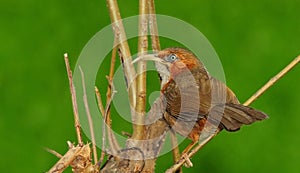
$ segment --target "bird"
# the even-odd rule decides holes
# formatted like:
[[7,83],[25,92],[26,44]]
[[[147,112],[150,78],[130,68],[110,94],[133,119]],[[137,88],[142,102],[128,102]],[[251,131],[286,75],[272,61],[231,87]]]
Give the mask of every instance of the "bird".
[[203,64],[197,56],[190,51],[184,48],[172,47],[160,51],[155,54],[150,55],[139,58],[139,60],[150,60],[154,61],[157,68],[162,79],[161,97],[165,105],[165,114],[162,116],[173,130],[183,136],[187,137],[192,140],[192,144],[183,151],[186,152],[199,141],[200,136],[207,122],[211,123],[217,127],[219,131],[224,129],[230,132],[239,130],[244,125],[249,125],[257,121],[263,120],[268,118],[268,115],[261,111],[241,104],[233,91],[222,82],[211,76]]

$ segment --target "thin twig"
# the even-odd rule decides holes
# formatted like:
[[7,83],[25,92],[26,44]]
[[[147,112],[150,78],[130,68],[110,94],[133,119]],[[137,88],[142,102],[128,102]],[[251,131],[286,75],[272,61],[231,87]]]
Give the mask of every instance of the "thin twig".
[[111,90],[111,92],[109,100],[107,100],[105,114],[105,119],[107,122],[106,122],[108,125],[108,137],[109,143],[111,147],[111,151],[114,155],[118,153],[118,152],[121,148],[118,143],[114,134],[113,133],[111,126],[111,123],[110,118],[108,123],[108,112],[110,111],[112,101],[115,94],[116,93],[115,88],[113,84],[112,80],[110,80],[108,79]]
[[95,91],[98,104],[98,106],[103,117],[104,117],[105,110],[103,104],[101,97],[101,94],[98,88],[95,86]]
[[64,157],[59,153],[54,150],[47,148],[45,148],[46,151],[54,155],[59,158],[60,158]]
[[[99,164],[101,164],[104,158],[105,154],[105,148],[106,140],[105,142],[106,136],[106,125],[111,129],[110,107],[110,104],[107,112],[107,114],[105,117],[105,111],[103,105],[103,103],[101,99],[101,95],[97,87],[95,87],[96,95],[98,101],[98,105],[100,110],[103,117],[103,125],[102,129],[103,133],[102,140],[102,149],[101,156],[99,162]],[[108,80],[109,81],[112,81],[114,75],[114,71],[116,59],[117,46],[114,46],[113,50],[112,51],[111,61],[110,65],[110,69],[109,73]],[[107,103],[110,99],[111,100],[112,91],[112,87],[110,83],[110,82],[109,83],[107,88],[106,99]],[[109,140],[110,145],[112,148],[112,141],[114,141],[117,143],[117,141],[113,133],[112,134],[110,129],[108,132],[109,133],[108,136],[112,136],[113,138],[113,139]],[[119,146],[119,144],[115,144],[117,145],[115,146]],[[115,149],[118,150],[119,150],[119,148]]]
[[83,93],[83,99],[86,112],[88,120],[91,136],[92,144],[92,146],[94,159],[94,163],[97,163],[98,161],[96,145],[96,143],[94,131],[93,123],[89,108],[88,103],[86,92],[86,90],[84,74],[80,66],[79,65],[79,69],[81,74],[82,81]]
[[246,106],[248,106],[249,105],[259,97],[268,89],[273,85],[280,79],[296,65],[300,62],[300,55],[297,57],[288,65],[281,71],[275,76],[269,80],[266,84],[253,95],[243,104]]
[[[114,94],[114,86],[112,81],[113,81],[115,66],[116,60],[117,46],[114,46],[113,50],[112,51],[109,76],[107,77],[108,83],[107,91],[106,96],[106,103],[107,101],[106,108],[107,112],[105,116],[105,121],[109,129],[113,128],[112,127],[111,117],[111,113],[110,111],[112,98]],[[114,147],[111,145],[115,145],[117,148],[114,149],[118,150],[120,149],[119,145],[116,140],[114,135],[110,129],[108,132],[109,133],[108,135],[113,138],[111,142],[110,143],[111,147]],[[112,144],[112,141],[116,142],[116,144]],[[116,40],[115,41],[116,43]]]
[[76,93],[74,85],[72,76],[72,72],[70,68],[68,56],[67,52],[66,54],[65,52],[64,57],[66,66],[69,82],[70,89],[72,100],[73,109],[74,117],[75,130],[77,135],[77,138],[79,146],[83,146],[82,138],[80,129],[80,125],[78,113],[78,109],[76,97]]
[[[111,93],[109,98],[108,98],[105,111],[104,110],[102,111],[101,112],[103,116],[103,125],[102,130],[103,134],[102,141],[102,151],[101,155],[100,160],[97,165],[101,165],[105,155],[105,149],[106,137],[105,139],[106,133],[106,125],[108,128],[108,139],[111,149],[111,151],[113,155],[117,154],[120,149],[121,149],[115,136],[112,131],[111,126],[111,122],[109,118],[108,120],[108,113],[109,113],[112,100],[116,91],[114,90],[114,86],[111,79],[110,81],[108,76],[108,78],[109,84],[112,92]],[[97,87],[96,88],[96,96],[98,101],[98,103],[101,99],[100,93]],[[102,102],[101,100],[100,102]]]
[[102,149],[101,154],[98,164],[99,168],[100,167],[104,159],[105,155],[105,148],[106,140],[105,119],[105,115],[104,117],[105,111],[103,105],[102,98],[101,100],[101,95],[99,90],[95,85],[95,91],[98,104],[98,106],[100,110],[103,120],[102,131]]

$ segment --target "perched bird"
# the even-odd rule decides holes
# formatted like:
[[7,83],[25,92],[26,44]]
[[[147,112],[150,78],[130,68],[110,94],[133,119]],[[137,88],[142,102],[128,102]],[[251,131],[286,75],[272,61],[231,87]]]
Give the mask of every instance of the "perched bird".
[[154,55],[150,56],[141,57],[141,60],[154,60],[161,76],[168,76],[163,85],[161,89],[162,97],[166,104],[164,117],[168,124],[178,133],[191,139],[194,143],[198,142],[202,130],[207,121],[217,126],[220,130],[225,129],[228,131],[234,131],[239,130],[242,125],[248,125],[260,120],[268,118],[266,114],[260,111],[241,104],[235,95],[225,84],[209,75],[205,67],[199,59],[190,51],[182,48],[167,48]]

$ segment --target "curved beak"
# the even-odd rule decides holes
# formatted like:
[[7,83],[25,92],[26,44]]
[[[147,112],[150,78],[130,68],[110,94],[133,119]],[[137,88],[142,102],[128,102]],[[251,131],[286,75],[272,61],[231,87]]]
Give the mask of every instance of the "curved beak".
[[163,59],[159,58],[156,54],[150,54],[146,55],[143,55],[138,57],[132,61],[132,65],[133,64],[139,61],[145,61],[149,60],[157,62],[164,64],[166,64],[166,63]]

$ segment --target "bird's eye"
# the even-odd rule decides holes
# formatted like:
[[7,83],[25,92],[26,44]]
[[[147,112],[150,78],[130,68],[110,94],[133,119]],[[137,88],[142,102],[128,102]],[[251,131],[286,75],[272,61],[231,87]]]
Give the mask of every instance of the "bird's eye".
[[170,54],[172,55],[168,56],[167,61],[172,62],[176,61],[178,59],[176,55],[174,54]]

